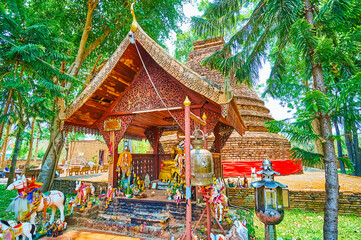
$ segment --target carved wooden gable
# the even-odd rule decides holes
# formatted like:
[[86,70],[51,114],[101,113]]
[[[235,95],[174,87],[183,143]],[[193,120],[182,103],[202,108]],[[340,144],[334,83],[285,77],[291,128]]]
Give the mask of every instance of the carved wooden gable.
[[[153,87],[145,70],[142,69],[137,78],[132,83],[129,89],[111,111],[111,113],[130,112],[144,110],[161,109],[165,108],[164,104],[161,101]],[[190,95],[186,88],[180,84],[169,74],[151,59],[148,59],[145,64],[152,80],[157,89],[159,94],[162,98],[168,108],[175,107],[182,107],[186,96],[188,95],[193,105],[194,104],[199,104],[202,100]]]

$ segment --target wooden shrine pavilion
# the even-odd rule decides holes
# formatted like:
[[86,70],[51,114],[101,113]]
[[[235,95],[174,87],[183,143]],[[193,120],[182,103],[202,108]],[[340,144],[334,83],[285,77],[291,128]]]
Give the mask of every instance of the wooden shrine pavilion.
[[64,127],[65,131],[71,131],[102,135],[108,147],[113,148],[114,162],[109,167],[108,185],[116,186],[118,177],[116,171],[118,155],[118,145],[123,137],[132,138],[144,138],[148,139],[153,148],[153,154],[133,154],[133,171],[142,178],[147,173],[152,180],[157,179],[160,171],[161,161],[170,157],[170,153],[165,153],[159,141],[160,137],[164,131],[185,130],[184,102],[187,96],[191,103],[191,134],[202,117],[205,113],[207,134],[214,134],[215,140],[210,150],[214,155],[215,176],[222,176],[221,149],[226,141],[227,132],[234,129],[243,136],[246,128],[231,94],[227,93],[222,87],[202,77],[173,58],[142,30],[140,26],[133,22],[130,33],[121,43],[117,49],[98,73],[80,94],[66,109],[64,115]]

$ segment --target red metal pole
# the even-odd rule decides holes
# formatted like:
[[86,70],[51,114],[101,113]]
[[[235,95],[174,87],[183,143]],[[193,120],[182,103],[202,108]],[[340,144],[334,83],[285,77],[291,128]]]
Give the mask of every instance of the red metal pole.
[[190,106],[191,102],[187,96],[184,102],[185,108],[185,158],[186,188],[186,204],[187,202],[186,211],[186,238],[187,240],[191,240],[192,238],[192,220],[191,199],[191,171],[190,140]]
[[207,216],[207,239],[210,240],[211,240],[211,235],[210,237],[211,231],[211,210],[209,201],[206,202]]
[[[211,218],[210,205],[209,201],[206,201],[207,219],[207,239],[210,240],[211,240],[211,235],[210,237],[211,231]],[[207,125],[204,125],[203,130],[205,137],[204,145],[204,149],[208,149],[207,141],[206,137],[207,133]],[[205,113],[204,113],[202,117],[203,120],[206,121],[207,117]]]

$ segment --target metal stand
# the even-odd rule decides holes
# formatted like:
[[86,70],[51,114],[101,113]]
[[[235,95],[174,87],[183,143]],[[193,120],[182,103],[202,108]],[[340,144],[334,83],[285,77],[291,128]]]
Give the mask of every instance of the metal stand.
[[[191,234],[192,238],[195,239],[194,234],[205,213],[206,211],[207,213],[207,239],[210,240],[211,240],[211,235],[210,237],[211,231],[211,215],[212,215],[214,219],[215,219],[223,234],[226,235],[226,234],[223,228],[217,218],[216,218],[214,213],[210,206],[210,204],[207,200],[206,204],[206,208],[204,209],[202,214],[193,230]],[[185,233],[181,239],[182,240],[185,238],[186,234]]]
[[265,225],[265,240],[275,240],[276,238],[276,228],[275,230],[276,226],[274,225]]

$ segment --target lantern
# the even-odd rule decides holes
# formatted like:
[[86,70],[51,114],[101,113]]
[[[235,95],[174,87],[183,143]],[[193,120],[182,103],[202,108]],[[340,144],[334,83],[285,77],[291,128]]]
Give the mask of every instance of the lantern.
[[[257,174],[261,174],[261,181],[252,182],[251,186],[255,188],[255,209],[256,215],[261,222],[265,224],[265,240],[272,240],[276,239],[275,225],[279,224],[283,220],[284,216],[284,202],[283,204],[284,193],[288,193],[288,191],[283,191],[287,186],[281,183],[274,181],[274,174],[281,175],[277,172],[273,171],[272,163],[267,159],[262,162],[261,171],[257,172]],[[288,202],[288,195],[287,200]]]
[[[214,177],[213,164],[213,160],[211,152],[203,148],[205,138],[204,134],[201,130],[197,129],[194,133],[196,139],[192,141],[193,148],[191,151],[191,184],[194,186],[206,186],[214,184],[213,175]],[[203,136],[201,140],[197,138],[197,133],[198,131],[202,133]]]

